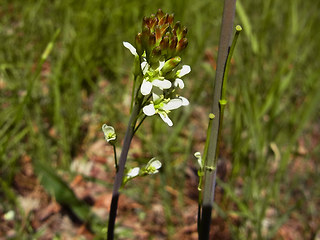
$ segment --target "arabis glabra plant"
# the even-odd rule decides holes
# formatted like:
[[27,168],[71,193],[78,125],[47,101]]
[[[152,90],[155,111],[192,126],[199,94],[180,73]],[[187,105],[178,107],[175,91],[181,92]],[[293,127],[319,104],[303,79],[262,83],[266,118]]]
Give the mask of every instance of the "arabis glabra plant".
[[[114,229],[120,188],[124,186],[128,181],[140,176],[145,176],[154,174],[159,172],[162,164],[159,160],[153,158],[143,167],[137,167],[130,169],[126,168],[127,157],[131,141],[135,133],[140,127],[146,118],[158,115],[169,127],[173,126],[173,123],[169,116],[173,110],[189,105],[189,101],[184,97],[180,96],[179,90],[184,89],[185,84],[182,78],[191,71],[190,65],[180,65],[182,61],[180,54],[188,46],[188,41],[186,37],[187,29],[178,22],[174,23],[174,18],[173,14],[165,14],[162,10],[158,10],[156,14],[149,17],[145,17],[142,22],[142,31],[136,35],[134,45],[128,42],[123,42],[124,47],[127,48],[134,57],[133,82],[131,101],[131,114],[126,132],[118,166],[115,154],[116,175],[113,190],[113,195],[110,210],[107,240],[114,239]],[[103,130],[107,141],[114,146],[113,137],[117,136],[111,126],[103,125]]]

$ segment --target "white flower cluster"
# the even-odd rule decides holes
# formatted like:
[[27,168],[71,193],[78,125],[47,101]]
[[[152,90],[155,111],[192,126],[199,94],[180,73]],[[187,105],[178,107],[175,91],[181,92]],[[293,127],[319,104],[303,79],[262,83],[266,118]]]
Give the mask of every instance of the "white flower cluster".
[[134,178],[138,176],[152,175],[158,173],[160,168],[161,168],[162,164],[160,161],[155,158],[152,158],[147,164],[146,166],[142,168],[138,167],[135,167],[129,170],[126,175],[126,179],[125,182]]
[[[155,70],[151,67],[145,58],[143,58],[141,64],[141,69],[143,76],[143,78],[140,89],[141,94],[145,96],[152,94],[152,98],[149,103],[143,107],[143,113],[148,116],[158,114],[164,122],[170,126],[174,125],[168,115],[170,111],[180,107],[189,105],[189,101],[185,97],[179,96],[171,97],[176,88],[184,89],[184,83],[181,78],[190,72],[191,70],[190,66],[186,65],[183,65],[182,68],[175,73],[173,82],[172,80],[165,79],[166,71],[166,62],[168,66],[170,62],[160,61],[158,66]],[[127,42],[123,42],[123,44],[133,55],[137,57],[137,51],[131,44]]]

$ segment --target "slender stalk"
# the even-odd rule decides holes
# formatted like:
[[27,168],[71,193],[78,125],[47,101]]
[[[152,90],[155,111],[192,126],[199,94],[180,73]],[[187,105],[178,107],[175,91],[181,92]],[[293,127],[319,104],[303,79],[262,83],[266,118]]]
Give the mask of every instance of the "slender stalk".
[[211,132],[206,165],[205,170],[205,176],[202,208],[199,238],[201,240],[205,240],[209,239],[211,216],[214,198],[214,193],[216,181],[216,171],[218,151],[218,146],[221,118],[221,104],[220,104],[223,81],[225,70],[225,66],[228,55],[228,52],[230,48],[235,10],[236,0],[225,0],[222,20],[221,31],[218,53],[216,76],[215,77],[215,83],[213,105],[213,114],[216,116],[213,120],[213,126]]
[[197,228],[198,232],[200,232],[201,220],[202,201],[202,190],[203,174],[203,170],[204,172],[203,166],[205,166],[208,150],[210,137],[212,126],[212,121],[215,117],[215,115],[211,113],[209,115],[209,122],[207,130],[207,134],[206,139],[205,146],[202,159],[202,166],[200,170],[201,172],[201,176],[199,176],[199,182],[198,189],[199,193],[198,200],[198,211]]
[[137,117],[140,111],[141,105],[141,101],[138,101],[134,106],[128,125],[124,140],[123,146],[119,161],[118,170],[115,177],[115,181],[113,187],[112,199],[110,209],[108,226],[107,239],[109,240],[113,240],[114,238],[114,234],[115,222],[117,213],[118,203],[120,193],[119,191],[123,181],[124,173],[125,169],[125,165],[131,142],[132,139],[134,135],[136,123],[137,121]]
[[118,164],[117,159],[116,148],[114,144],[113,145],[114,156],[115,164],[116,172],[118,172]]
[[132,111],[132,110],[134,102],[135,91],[135,87],[137,79],[136,75],[134,78],[132,90],[131,97],[130,114]]

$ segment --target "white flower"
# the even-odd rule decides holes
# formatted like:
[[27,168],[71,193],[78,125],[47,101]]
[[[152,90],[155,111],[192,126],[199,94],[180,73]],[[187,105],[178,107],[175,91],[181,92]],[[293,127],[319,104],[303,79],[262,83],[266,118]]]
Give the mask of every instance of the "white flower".
[[158,160],[154,158],[152,158],[147,164],[145,169],[148,174],[154,174],[159,172],[158,168],[159,169],[160,169],[162,165],[162,163]]
[[182,100],[182,106],[188,106],[189,104],[188,98],[187,100],[185,97],[179,96],[178,98]]
[[135,56],[137,56],[137,52],[133,45],[128,42],[123,42],[124,48],[125,46],[128,50],[129,49],[130,52]]
[[174,125],[173,124],[171,120],[168,116],[168,112],[169,114],[171,110],[177,109],[187,102],[184,102],[184,97],[183,99],[179,98],[171,99],[164,99],[163,95],[159,97],[158,95],[154,94],[153,95],[153,100],[150,104],[145,106],[143,109],[144,114],[148,116],[151,116],[157,113],[165,123],[166,123],[170,126]]
[[129,178],[133,178],[139,175],[140,169],[139,167],[135,167],[135,168],[130,169],[127,174],[128,179]]
[[184,87],[184,83],[182,79],[178,78],[176,78],[174,84],[175,87],[180,87],[178,88],[183,89]]
[[172,84],[169,80],[163,79],[165,78],[161,76],[161,70],[163,67],[165,62],[164,61],[160,61],[159,63],[159,67],[158,68],[154,70],[155,69],[150,68],[150,66],[147,62],[141,65],[142,70],[145,77],[142,83],[141,88],[141,92],[143,95],[147,95],[151,93],[153,86],[157,87],[162,90],[171,88]]
[[180,78],[188,74],[189,72],[190,74],[191,68],[189,65],[183,65],[181,69],[177,71],[177,74],[176,74],[178,78]]
[[116,135],[114,128],[111,126],[106,125],[108,124],[103,124],[102,129],[102,130],[104,134],[105,139],[108,143],[113,144],[115,141],[117,136]]

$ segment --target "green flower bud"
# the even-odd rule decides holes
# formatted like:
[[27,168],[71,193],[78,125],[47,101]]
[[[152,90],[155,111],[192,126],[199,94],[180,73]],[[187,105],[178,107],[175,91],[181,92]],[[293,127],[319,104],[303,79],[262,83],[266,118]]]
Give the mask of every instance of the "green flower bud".
[[105,137],[105,140],[112,145],[114,145],[114,144],[116,140],[116,136],[117,138],[114,128],[111,126],[106,125],[108,124],[103,124],[102,129],[103,132]]
[[136,55],[134,61],[134,76],[136,77],[141,74],[141,66],[140,59],[139,55]]
[[138,33],[136,36],[135,40],[136,50],[139,56],[141,56],[143,54],[142,39],[142,33]]
[[181,62],[181,58],[178,56],[175,57],[170,59],[166,61],[162,69],[161,70],[161,71],[163,75],[171,71],[176,67],[177,67],[180,62]]
[[155,64],[159,64],[159,61],[161,57],[161,50],[160,46],[158,46],[154,48],[151,53],[149,60],[150,60],[150,64],[153,66]]

